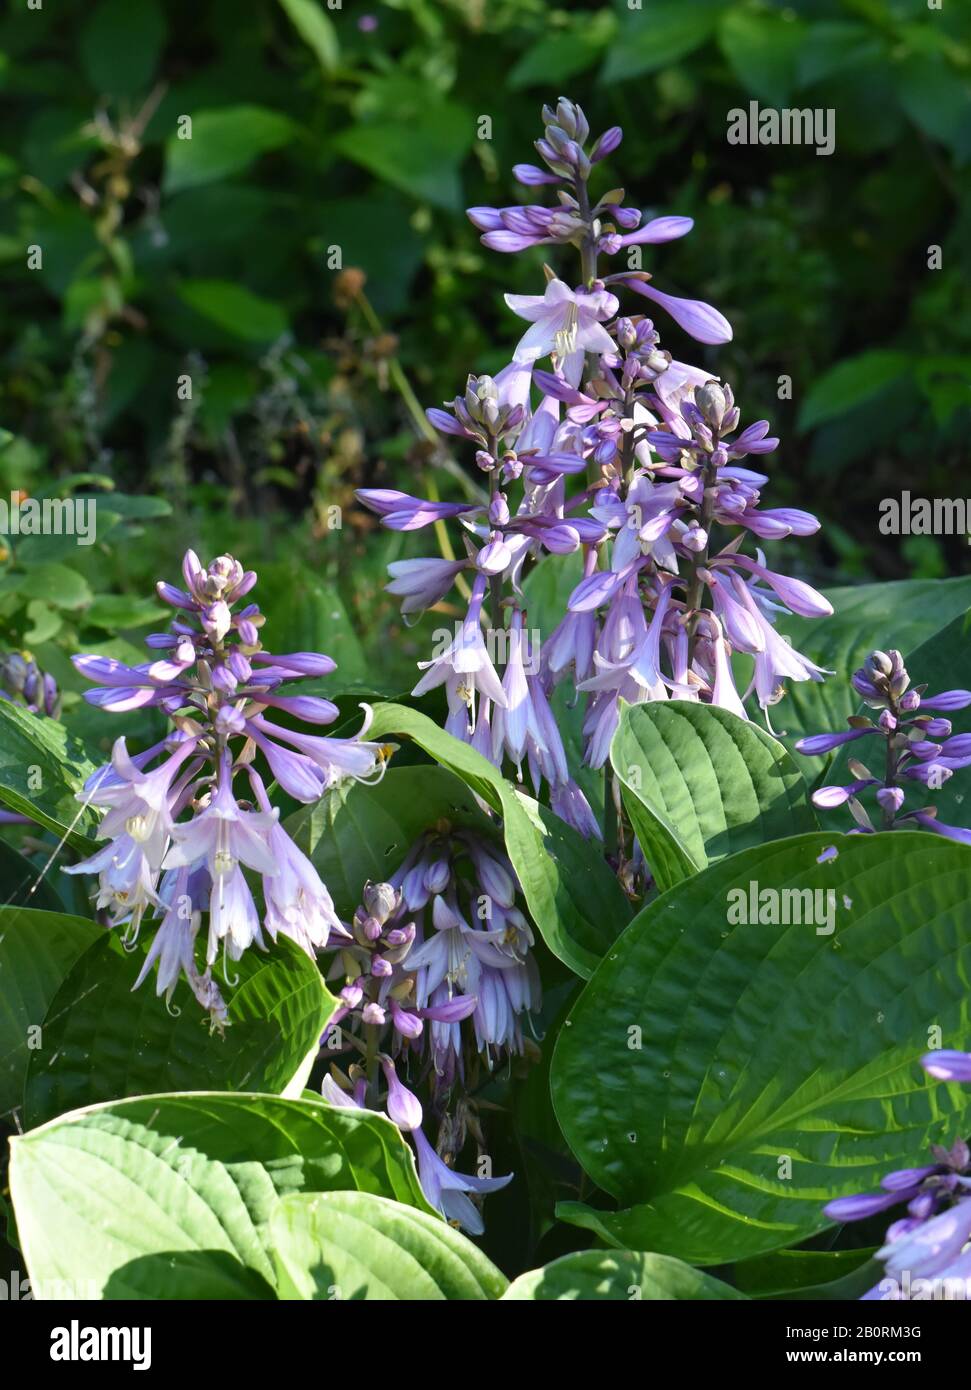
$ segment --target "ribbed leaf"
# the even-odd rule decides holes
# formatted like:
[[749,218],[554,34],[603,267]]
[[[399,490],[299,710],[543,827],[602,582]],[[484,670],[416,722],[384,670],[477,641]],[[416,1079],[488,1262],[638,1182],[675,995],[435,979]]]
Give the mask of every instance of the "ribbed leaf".
[[36,1049],[43,1049],[50,1040],[42,1028],[52,1000],[78,958],[106,933],[94,923],[65,913],[11,906],[0,909],[0,1113],[5,1114],[21,1105],[29,1062]]
[[435,1300],[486,1300],[501,1297],[507,1282],[501,1272],[465,1237],[444,1222],[408,1206],[375,1195],[348,1191],[285,1197],[276,1207],[270,1220],[270,1235],[278,1272],[279,1297],[306,1300],[430,1301]]
[[[628,1209],[616,1213],[561,1207],[561,1214],[619,1246],[675,1254],[692,1263],[713,1264],[785,1246],[823,1229],[825,1201],[875,1187],[886,1171],[923,1162],[928,1146],[964,1134],[971,1118],[971,1089],[930,1083],[917,1063],[929,1044],[962,1049],[971,1044],[971,849],[927,834],[899,833],[859,836],[804,835],[745,851],[676,886],[637,916],[589,981],[559,1034],[552,1065],[553,1100],[565,1137],[590,1175]],[[815,921],[796,923],[792,892],[819,891]],[[738,889],[748,902],[755,888],[757,919],[738,925]],[[769,923],[770,907],[778,920],[787,901],[791,925]]]
[[785,747],[758,726],[716,706],[674,701],[625,706],[611,748],[611,763],[622,784],[625,807],[661,891],[709,865],[747,847],[816,828],[816,819],[808,803],[803,773]]
[[531,915],[550,949],[573,970],[586,978],[630,916],[630,906],[596,845],[589,843],[553,814],[519,792],[477,751],[437,727],[427,716],[398,704],[376,705],[369,737],[379,739],[395,735],[408,735],[434,759],[462,779],[472,791],[502,816],[506,850],[518,876]]
[[24,708],[5,700],[0,702],[0,803],[62,837],[83,853],[91,853],[94,845],[85,836],[95,823],[94,812],[79,805],[74,796],[95,767],[80,744],[58,721],[33,714]]
[[77,1111],[11,1141],[10,1183],[24,1257],[35,1296],[59,1296],[50,1291],[67,1283],[73,1298],[196,1299],[274,1298],[275,1274],[267,1225],[280,1195],[350,1189],[392,1198],[427,1212],[411,1153],[396,1127],[380,1114],[260,1095],[149,1095]]
[[542,1268],[520,1275],[502,1297],[508,1301],[606,1301],[743,1300],[748,1296],[670,1256],[622,1250],[614,1251],[589,1250],[567,1255]]
[[154,993],[154,976],[133,991],[147,942],[134,954],[126,952],[115,934],[102,933],[73,966],[51,1002],[44,1024],[42,1049],[31,1052],[25,1091],[27,1121],[33,1126],[79,1106],[164,1089],[174,1091],[207,1090],[283,1092],[295,1080],[307,1055],[315,1048],[336,1002],[326,989],[317,965],[289,940],[282,938],[264,955],[251,949],[234,966],[236,984],[224,988],[230,1022],[223,1035],[209,1033],[207,1018],[184,981],[178,985],[169,1008]]

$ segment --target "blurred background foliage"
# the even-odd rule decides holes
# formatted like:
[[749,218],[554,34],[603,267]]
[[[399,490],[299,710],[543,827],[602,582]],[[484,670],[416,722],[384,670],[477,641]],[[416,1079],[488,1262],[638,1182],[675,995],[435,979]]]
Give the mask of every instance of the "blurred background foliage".
[[[663,289],[712,301],[734,323],[735,341],[720,350],[698,347],[665,319],[664,345],[733,382],[746,419],[767,416],[784,441],[773,465],[773,502],[806,506],[823,517],[823,531],[798,547],[806,573],[822,583],[967,572],[966,539],[880,536],[878,501],[907,487],[917,496],[971,495],[965,486],[971,345],[971,0],[792,0],[642,0],[642,4],[552,5],[536,0],[144,0],[15,0],[0,24],[0,75],[5,103],[0,202],[3,350],[0,419],[12,435],[0,453],[0,496],[115,490],[121,515],[89,550],[68,544],[55,561],[84,585],[29,574],[41,555],[4,547],[0,623],[9,643],[86,645],[153,618],[94,601],[107,595],[145,595],[158,575],[173,577],[183,544],[236,552],[268,573],[295,643],[333,651],[335,623],[354,677],[408,685],[424,638],[403,628],[382,588],[387,560],[430,550],[429,540],[383,534],[352,503],[361,482],[456,492],[462,476],[419,431],[420,408],[458,393],[468,372],[500,369],[519,333],[501,292],[536,292],[546,258],[572,278],[572,253],[549,247],[511,258],[482,249],[464,206],[530,200],[508,171],[530,157],[542,103],[564,92],[583,103],[595,131],[621,123],[625,142],[601,169],[602,186],[625,185],[647,216],[676,211],[696,218],[694,234],[644,260]],[[837,149],[728,144],[728,111],[755,99],[764,105],[833,108]],[[29,248],[40,247],[43,265],[28,270]]]

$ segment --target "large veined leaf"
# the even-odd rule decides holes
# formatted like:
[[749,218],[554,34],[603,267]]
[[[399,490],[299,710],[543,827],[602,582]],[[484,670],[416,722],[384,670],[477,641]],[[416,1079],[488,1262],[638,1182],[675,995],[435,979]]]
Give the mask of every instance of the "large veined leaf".
[[421,1193],[411,1153],[397,1128],[383,1115],[266,1095],[152,1095],[76,1111],[11,1141],[10,1185],[24,1257],[36,1297],[67,1285],[73,1298],[200,1299],[274,1297],[276,1277],[267,1226],[280,1195],[350,1189],[387,1197],[431,1213]]
[[95,768],[80,743],[56,720],[41,717],[9,701],[0,701],[0,803],[52,831],[83,852],[90,853],[93,848],[85,833],[95,825],[94,812],[75,801],[75,795]]
[[136,990],[132,989],[144,957],[147,941],[134,953],[126,952],[116,934],[102,933],[73,966],[51,1002],[43,1028],[43,1047],[31,1052],[24,1097],[28,1124],[36,1125],[66,1111],[105,1100],[142,1094],[162,1088],[173,1091],[207,1090],[283,1092],[298,1080],[307,1055],[315,1052],[324,1027],[335,1006],[315,962],[289,940],[281,937],[265,955],[251,949],[233,966],[235,983],[230,986],[217,979],[227,1003],[228,1025],[223,1034],[209,1032],[209,1019],[181,980],[168,1007],[154,993],[154,973]]
[[809,620],[792,615],[781,618],[778,626],[795,648],[826,669],[836,672],[822,683],[786,682],[787,697],[770,711],[776,732],[794,739],[806,734],[845,727],[846,718],[856,710],[859,700],[848,679],[873,648],[897,647],[906,657],[971,606],[971,575],[949,580],[912,580],[877,583],[824,591],[835,610],[830,618]]
[[441,730],[425,715],[397,704],[377,705],[368,738],[377,739],[406,734],[438,762],[461,778],[474,792],[503,817],[505,848],[515,869],[532,918],[550,949],[576,973],[587,976],[631,914],[629,905],[596,845],[591,845],[551,813],[520,793],[478,752]]
[[104,935],[104,930],[92,922],[65,913],[12,906],[0,908],[0,1114],[7,1114],[21,1105],[28,1064],[34,1049],[44,1046],[43,1024],[53,997],[76,961],[90,945]]
[[282,1198],[270,1218],[270,1235],[278,1272],[279,1297],[306,1300],[428,1301],[497,1299],[505,1289],[508,1281],[471,1241],[442,1221],[412,1207],[371,1194],[343,1191],[311,1195],[303,1194]]
[[595,1230],[614,1245],[674,1254],[695,1264],[714,1264],[775,1249],[810,1236],[828,1224],[821,1208],[828,1199],[874,1188],[886,1171],[920,1163],[931,1142],[948,1142],[968,1129],[971,1090],[929,1083],[917,1062],[929,1045],[963,1049],[971,1043],[971,905],[971,849],[930,835],[905,832],[862,836],[803,835],[741,852],[668,891],[635,918],[586,985],[559,1034],[550,1071],[554,1105],[565,1136],[588,1173],[626,1208],[619,1213],[561,1206],[562,1216]]
[[626,1250],[591,1250],[569,1254],[539,1269],[527,1272],[513,1281],[502,1298],[508,1301],[604,1301],[745,1300],[746,1294],[670,1256]]
[[0,840],[0,899],[5,907],[19,906],[63,913],[65,905],[52,886],[50,870],[45,873],[42,864],[36,865],[5,841]]
[[883,1276],[883,1266],[872,1258],[874,1252],[872,1248],[859,1250],[782,1250],[739,1263],[731,1271],[736,1286],[752,1298],[771,1299],[827,1300],[860,1298]]
[[716,706],[677,701],[625,706],[611,746],[611,763],[623,787],[623,801],[655,879],[662,891],[710,864],[750,846],[816,828],[816,819],[808,803],[803,773],[783,745],[756,725]]
[[361,900],[361,891],[367,880],[384,881],[398,868],[411,846],[422,833],[445,821],[455,827],[470,827],[488,838],[500,838],[499,833],[475,801],[475,797],[462,780],[439,766],[391,766],[377,785],[347,783],[330,791],[318,802],[295,813],[287,822],[287,829],[305,853],[309,855],[332,895],[338,914],[349,918]]

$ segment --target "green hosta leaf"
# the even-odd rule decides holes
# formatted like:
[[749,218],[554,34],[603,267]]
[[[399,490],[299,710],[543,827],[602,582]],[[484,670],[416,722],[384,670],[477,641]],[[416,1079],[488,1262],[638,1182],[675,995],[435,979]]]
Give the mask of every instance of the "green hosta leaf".
[[611,1301],[732,1300],[747,1299],[746,1294],[669,1256],[625,1250],[590,1250],[567,1255],[542,1268],[520,1275],[502,1297],[508,1301],[573,1301],[604,1300]]
[[339,46],[335,24],[317,0],[280,0],[281,6],[304,42],[312,49],[325,73],[332,74],[339,63]]
[[[876,583],[824,591],[835,610],[830,618],[810,620],[791,615],[780,619],[779,627],[795,648],[826,669],[836,672],[822,683],[787,683],[786,698],[771,711],[775,727],[794,739],[804,734],[844,729],[846,718],[857,710],[860,700],[850,684],[850,677],[873,648],[897,647],[906,658],[971,605],[971,576],[945,580],[912,580]],[[948,688],[961,682],[944,679],[943,686]]]
[[10,1185],[24,1257],[35,1293],[67,1280],[76,1298],[194,1299],[274,1297],[275,1276],[267,1227],[280,1195],[354,1189],[397,1200],[428,1213],[410,1151],[397,1128],[383,1115],[263,1095],[201,1094],[151,1095],[77,1111],[11,1141]]
[[[822,1205],[834,1197],[875,1188],[886,1171],[919,1163],[931,1142],[948,1142],[969,1128],[969,1089],[930,1083],[918,1065],[932,1025],[941,1027],[944,1047],[965,1049],[971,1042],[971,909],[967,903],[971,849],[927,834],[900,833],[860,836],[804,835],[743,851],[670,890],[637,916],[592,977],[559,1034],[552,1065],[553,1102],[565,1136],[591,1177],[628,1209],[612,1213],[567,1207],[561,1214],[619,1246],[676,1254],[694,1264],[713,1264],[766,1252],[803,1239],[827,1226]],[[812,924],[738,924],[734,892],[749,898],[753,887],[780,920],[785,903],[805,909],[804,890],[820,891]],[[829,846],[838,856],[817,862]]]
[[84,832],[94,827],[95,814],[75,801],[75,795],[95,768],[80,743],[56,720],[36,715],[9,701],[0,701],[0,803],[52,831],[83,852],[91,853],[93,845]]
[[317,804],[300,809],[288,820],[286,829],[309,856],[331,893],[338,915],[349,919],[360,902],[361,890],[367,880],[384,881],[399,867],[413,842],[443,819],[457,828],[472,827],[488,838],[500,839],[499,832],[479,807],[467,785],[440,766],[390,766],[381,782],[375,785],[347,783],[327,793]]
[[579,975],[588,976],[601,955],[631,915],[629,905],[596,845],[591,845],[551,813],[515,790],[480,753],[437,727],[427,716],[397,704],[376,705],[368,737],[379,740],[395,734],[409,736],[438,762],[461,778],[471,790],[502,816],[506,850],[518,876],[532,918],[550,949]]
[[179,298],[192,309],[224,331],[248,342],[268,343],[280,337],[287,329],[286,315],[280,306],[256,295],[243,286],[222,280],[182,280],[178,288]]
[[[61,910],[7,906],[0,909],[0,1114],[5,1114],[21,1106],[28,1065],[35,1047],[44,1045],[43,1023],[53,998],[79,956],[104,934],[104,929],[85,919],[68,915]],[[4,845],[0,861],[4,874],[4,898],[15,897],[23,888],[22,870],[14,864],[14,859],[25,865],[32,881],[36,874],[26,860]]]
[[803,773],[783,745],[752,723],[716,706],[674,701],[625,706],[611,748],[611,763],[622,784],[624,803],[661,891],[707,866],[749,846],[816,828],[816,819],[808,804]]
[[860,1250],[783,1250],[738,1263],[732,1270],[732,1277],[739,1288],[752,1298],[814,1300],[836,1298],[857,1299],[883,1276],[883,1266],[872,1259],[873,1247]]
[[295,138],[298,128],[290,118],[280,112],[254,105],[238,105],[193,113],[191,138],[180,138],[176,133],[167,141],[164,189],[169,194],[232,175],[244,169],[259,155],[286,145]]
[[0,900],[4,908],[23,907],[63,913],[65,905],[52,885],[51,870],[43,871],[43,861],[35,864],[5,841],[0,840]]
[[911,353],[882,349],[874,349],[836,364],[815,381],[808,393],[799,414],[799,429],[806,431],[846,413],[913,372],[914,362]]
[[270,1235],[277,1267],[280,1298],[391,1301],[484,1300],[500,1298],[508,1281],[470,1240],[442,1221],[384,1197],[349,1191],[283,1197],[270,1219]]
[[223,1037],[209,1032],[208,1019],[183,981],[177,987],[170,1012],[154,992],[154,973],[136,990],[132,990],[148,943],[136,952],[126,953],[116,934],[104,934],[75,963],[50,1005],[43,1032],[43,1048],[32,1053],[24,1094],[28,1122],[33,1126],[68,1110],[106,1100],[145,1093],[161,1086],[170,1091],[207,1090],[285,1092],[300,1076],[302,1062],[315,1048],[336,1003],[325,987],[317,965],[289,940],[281,937],[266,955],[250,949],[233,967],[236,985],[224,987],[230,1022]]

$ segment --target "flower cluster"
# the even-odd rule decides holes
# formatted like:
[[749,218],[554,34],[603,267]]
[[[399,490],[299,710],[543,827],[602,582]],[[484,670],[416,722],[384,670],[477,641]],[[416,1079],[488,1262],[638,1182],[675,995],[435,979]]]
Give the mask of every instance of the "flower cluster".
[[53,676],[40,670],[35,660],[27,653],[9,652],[0,657],[0,699],[25,706],[30,712],[57,718],[59,709],[59,692]]
[[322,1085],[325,1098],[336,1104],[382,1109],[415,1143],[422,1183],[431,1202],[474,1234],[482,1231],[481,1217],[470,1197],[503,1187],[510,1179],[458,1174],[423,1134],[424,1109],[417,1095],[400,1080],[397,1067],[404,1065],[429,1089],[432,1111],[441,1116],[439,1146],[454,1157],[464,1145],[466,1128],[475,1128],[471,1105],[461,1097],[479,1066],[494,1067],[504,1058],[523,1051],[522,1015],[540,1006],[540,988],[529,925],[516,906],[517,880],[506,855],[474,831],[443,826],[420,837],[390,883],[368,883],[346,941],[341,941],[329,978],[344,980],[339,1007],[330,1021],[324,1045],[355,1048],[365,1058],[342,1073],[334,1066]]
[[[451,643],[427,664],[414,694],[444,684],[449,704],[448,727],[500,766],[506,756],[519,769],[525,758],[537,793],[545,780],[554,810],[586,835],[599,833],[587,802],[568,771],[563,744],[549,711],[553,687],[565,680],[586,699],[585,760],[595,768],[604,765],[623,699],[629,702],[674,698],[711,702],[746,717],[743,699],[753,690],[764,711],[781,697],[784,680],[821,680],[826,673],[793,649],[774,627],[779,613],[826,616],[832,606],[808,584],[768,569],[763,552],[740,553],[747,533],[763,541],[812,534],[819,523],[805,511],[760,505],[768,477],[743,463],[777,448],[765,420],[742,427],[731,387],[664,351],[652,319],[622,314],[617,292],[628,291],[654,302],[702,344],[730,340],[730,325],[714,307],[657,291],[641,269],[601,275],[599,259],[685,236],[693,225],[688,217],[658,217],[641,226],[641,214],[614,188],[593,204],[587,186],[592,170],[622,142],[616,127],[589,145],[589,127],[580,107],[562,98],[555,109],[544,108],[545,134],[535,145],[547,168],[520,164],[514,172],[524,186],[556,188],[557,206],[476,207],[468,212],[488,248],[511,253],[542,244],[574,247],[579,254],[581,283],[573,286],[549,270],[543,295],[506,295],[508,308],[530,325],[497,376],[471,376],[462,395],[426,414],[438,432],[465,443],[489,490],[481,502],[433,502],[393,490],[365,489],[358,496],[391,529],[409,531],[450,520],[464,528],[464,558],[419,558],[392,564],[390,589],[411,615],[440,603],[465,570],[470,577],[468,614]],[[539,651],[529,632],[522,585],[527,563],[579,551],[584,572],[560,623]],[[753,658],[750,691],[738,693],[730,660],[736,651]]]
[[[860,740],[877,737],[882,745],[882,766],[878,777],[854,756],[846,761],[851,782],[821,787],[813,795],[813,802],[823,810],[846,805],[856,824],[852,833],[870,833],[877,829],[928,829],[964,843],[971,843],[971,831],[941,823],[933,805],[904,810],[906,790],[938,790],[958,769],[971,765],[971,734],[952,735],[951,721],[939,715],[955,712],[971,703],[971,691],[955,689],[928,698],[925,685],[912,687],[899,650],[871,652],[863,667],[852,674],[852,685],[868,708],[880,712],[876,720],[862,715],[850,716],[848,731],[804,737],[794,745],[804,755],[822,755]],[[859,795],[873,787],[879,823],[875,826]]]
[[[960,1297],[967,1298],[971,1281],[971,1204],[971,1150],[961,1138],[949,1149],[933,1146],[934,1163],[893,1172],[881,1179],[881,1191],[833,1200],[825,1206],[824,1213],[835,1221],[859,1221],[906,1202],[908,1214],[892,1223],[875,1257],[884,1262],[887,1277],[862,1296],[864,1300],[924,1298],[934,1296],[934,1286],[947,1289],[949,1281],[962,1281]],[[940,1050],[924,1057],[921,1063],[932,1078],[947,1081],[971,1081],[971,1054]]]
[[[29,653],[10,652],[0,656],[0,700],[23,706],[32,713],[57,718],[59,713],[60,695],[54,678],[48,673],[43,673]],[[32,825],[30,817],[0,808],[0,825]]]
[[[275,712],[323,726],[339,714],[335,704],[315,696],[280,693],[280,686],[335,670],[332,659],[314,652],[271,654],[261,643],[263,616],[252,601],[237,607],[255,585],[258,576],[224,554],[205,569],[191,550],[183,561],[185,589],[159,582],[158,595],[179,613],[168,632],[152,634],[145,641],[159,656],[134,668],[107,657],[84,655],[73,658],[78,671],[97,686],[84,695],[91,704],[112,712],[157,705],[174,726],[163,740],[132,757],[122,736],[115,742],[110,763],[91,774],[78,798],[105,810],[97,835],[108,843],[94,855],[66,872],[99,874],[97,907],[108,912],[111,925],[125,925],[125,944],[133,944],[145,913],[162,917],[137,984],[158,964],[157,993],[170,1000],[181,972],[216,1022],[224,1021],[224,1006],[210,969],[221,951],[236,961],[250,945],[264,948],[263,929],[273,941],[282,932],[311,954],[326,944],[331,930],[341,930],[329,893],[312,866],[279,823],[257,764],[260,753],[278,783],[299,800],[309,803],[345,777],[365,779],[383,773],[383,750],[360,735],[342,740],[301,733],[269,720]],[[197,968],[195,945],[205,911],[209,915],[204,971]],[[261,911],[244,869],[261,879]],[[242,777],[249,792],[241,797],[236,782]]]

